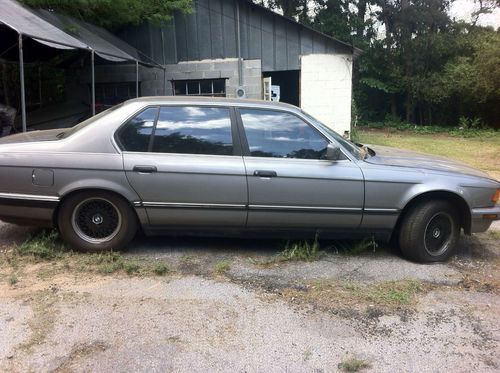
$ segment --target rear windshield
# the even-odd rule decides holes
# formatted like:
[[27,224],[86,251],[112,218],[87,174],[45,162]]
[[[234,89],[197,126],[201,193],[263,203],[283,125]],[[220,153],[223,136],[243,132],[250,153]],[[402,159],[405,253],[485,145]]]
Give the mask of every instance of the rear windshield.
[[110,108],[96,115],[91,117],[84,121],[62,132],[58,135],[58,138],[63,139],[61,138],[66,138],[77,132],[98,120],[108,114],[123,106],[123,102]]

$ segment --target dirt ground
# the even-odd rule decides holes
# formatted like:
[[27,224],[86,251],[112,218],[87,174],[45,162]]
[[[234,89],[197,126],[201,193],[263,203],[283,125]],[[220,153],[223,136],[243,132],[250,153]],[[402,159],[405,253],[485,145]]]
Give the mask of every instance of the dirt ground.
[[[0,320],[0,371],[12,372],[39,371],[69,372],[104,371],[128,372],[133,371],[156,372],[184,371],[195,372],[333,372],[346,368],[353,357],[367,366],[364,371],[385,372],[497,372],[500,368],[500,232],[463,237],[457,255],[446,264],[422,265],[409,262],[383,247],[354,256],[343,253],[338,243],[321,242],[326,254],[318,260],[308,262],[272,261],[282,247],[282,241],[188,238],[137,238],[122,257],[135,265],[129,273],[121,269],[108,274],[81,265],[89,259],[81,253],[52,260],[6,260],[14,248],[26,239],[33,229],[0,223]],[[136,268],[158,268],[159,263],[168,267],[168,273],[154,273]]]

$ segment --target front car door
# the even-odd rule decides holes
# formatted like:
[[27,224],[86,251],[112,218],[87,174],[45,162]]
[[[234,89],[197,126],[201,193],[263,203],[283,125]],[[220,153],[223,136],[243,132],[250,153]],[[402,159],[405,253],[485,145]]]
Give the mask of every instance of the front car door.
[[249,108],[239,107],[238,118],[244,151],[244,159],[248,181],[249,201],[249,210],[247,226],[251,228],[304,228],[312,230],[339,230],[343,231],[357,228],[361,223],[364,193],[364,184],[362,172],[356,163],[346,157],[342,160],[332,161],[325,159],[327,146],[330,140],[296,113],[279,110]]
[[124,168],[129,182],[141,198],[140,204],[146,208],[151,228],[207,227],[242,228],[246,221],[247,189],[244,165],[237,135],[233,109],[221,106],[174,105],[149,107],[144,110],[122,127],[116,137],[123,150]]

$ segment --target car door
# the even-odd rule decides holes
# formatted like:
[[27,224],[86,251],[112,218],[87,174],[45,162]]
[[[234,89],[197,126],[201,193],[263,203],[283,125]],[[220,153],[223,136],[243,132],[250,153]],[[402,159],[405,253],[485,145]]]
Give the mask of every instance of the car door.
[[123,149],[124,168],[129,182],[141,198],[140,204],[145,207],[151,227],[223,227],[240,228],[244,226],[246,221],[247,189],[244,165],[241,153],[238,137],[232,127],[236,127],[233,109],[227,107],[207,106],[177,106],[149,107],[132,119],[118,132],[117,139]]
[[249,211],[247,224],[248,228],[296,228],[338,230],[357,228],[361,222],[364,193],[363,175],[359,167],[346,157],[342,160],[332,161],[325,159],[327,146],[329,141],[324,135],[295,113],[279,110],[258,109],[241,107],[238,111],[239,126],[243,136],[244,159],[248,183],[249,199]]

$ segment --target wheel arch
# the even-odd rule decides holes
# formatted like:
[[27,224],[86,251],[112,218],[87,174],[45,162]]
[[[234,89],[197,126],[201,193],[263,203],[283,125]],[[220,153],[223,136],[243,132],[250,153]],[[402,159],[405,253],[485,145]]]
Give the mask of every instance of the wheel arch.
[[58,216],[60,209],[66,200],[71,197],[78,194],[86,192],[103,192],[110,193],[120,198],[126,202],[129,206],[133,212],[138,222],[140,227],[142,228],[143,221],[137,211],[132,201],[123,194],[115,190],[102,187],[83,187],[79,188],[73,189],[61,196],[60,200],[55,209],[53,213],[52,220],[53,226],[57,227]]
[[392,235],[393,236],[399,231],[401,224],[410,210],[415,206],[426,201],[437,200],[442,200],[450,202],[457,208],[459,214],[460,220],[459,224],[466,234],[471,234],[471,211],[469,206],[465,199],[457,193],[447,190],[434,190],[432,191],[427,191],[412,197],[404,206],[398,218],[394,229]]

